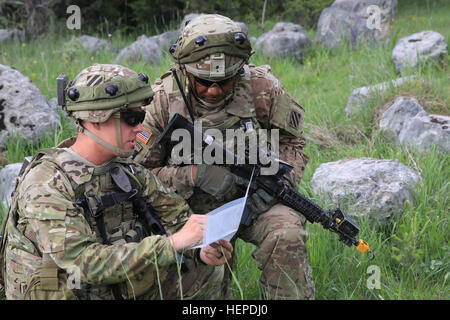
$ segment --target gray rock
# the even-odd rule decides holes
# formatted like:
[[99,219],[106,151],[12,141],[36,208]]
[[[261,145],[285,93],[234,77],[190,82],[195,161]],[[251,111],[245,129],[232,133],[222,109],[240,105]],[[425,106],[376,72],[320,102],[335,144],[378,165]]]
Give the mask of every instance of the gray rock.
[[16,41],[16,40],[20,41],[24,41],[25,36],[23,31],[16,29],[0,29],[0,43],[3,43],[11,41]]
[[149,37],[145,35],[140,36],[135,42],[121,50],[116,58],[116,63],[119,63],[127,61],[130,62],[136,62],[142,59],[146,62],[150,62],[155,64],[159,64],[162,58],[164,53],[168,53],[170,46],[175,43],[179,36],[179,30],[171,30],[155,36]]
[[[345,38],[348,45],[354,47],[361,43],[374,44],[388,40],[390,27],[395,17],[397,6],[397,0],[337,0],[329,7],[324,9],[321,14],[318,23],[318,29],[316,34],[315,43],[321,43],[326,49],[331,49],[341,46]],[[374,13],[369,6],[376,6],[379,10],[379,14]],[[372,22],[379,21],[379,24]]]
[[172,44],[176,43],[177,40],[180,34],[181,33],[177,30],[171,30],[173,31],[169,31],[162,33],[162,34],[150,37],[149,39],[155,41],[156,43],[159,47],[162,52],[168,52],[170,47]]
[[15,133],[30,141],[36,142],[39,137],[46,132],[53,130],[60,126],[60,117],[56,112],[48,103],[47,99],[31,81],[30,79],[19,72],[8,66],[0,65],[0,150],[4,147],[4,140],[13,133]]
[[155,64],[159,64],[162,57],[162,51],[160,47],[156,41],[142,34],[135,42],[121,50],[116,58],[116,63],[131,62],[137,62],[142,60],[147,63],[150,62]]
[[273,29],[261,35],[257,40],[255,46],[256,50],[261,51],[264,56],[273,57],[284,57],[292,54],[298,61],[302,61],[303,54],[311,43],[311,41],[303,29],[302,25],[280,22],[275,25]]
[[387,137],[394,139],[397,144],[414,146],[420,151],[424,151],[433,145],[437,146],[439,150],[446,152],[450,152],[450,117],[446,116],[431,114],[425,111],[415,98],[398,97],[395,101],[383,114],[380,121],[380,128]]
[[422,181],[420,175],[412,169],[404,165],[397,160],[385,160],[366,158],[359,158],[355,159],[345,159],[334,162],[321,164],[312,177],[310,185],[314,194],[325,198],[328,203],[339,206],[351,216],[357,217],[368,216],[370,221],[387,219],[397,214],[402,215],[405,201],[409,202],[414,201],[415,195],[413,190],[417,183]]
[[392,52],[392,59],[397,72],[401,72],[403,69],[416,67],[419,61],[419,60],[436,59],[442,55],[446,55],[448,46],[444,37],[439,33],[432,31],[423,31],[398,40]]
[[417,80],[417,77],[413,75],[413,76],[404,77],[371,86],[364,87],[358,88],[353,90],[348,100],[346,105],[345,112],[347,116],[363,111],[368,104],[370,97],[375,94],[382,94],[393,88],[400,86],[409,81]]
[[111,44],[108,40],[101,39],[87,35],[82,35],[81,37],[74,39],[74,42],[80,44],[83,48],[91,53],[95,53],[101,50],[106,50],[111,53],[115,53],[119,52],[119,49]]
[[22,163],[16,163],[10,164],[5,166],[4,168],[0,170],[0,201],[2,201],[5,208],[9,207],[11,200],[11,195],[14,190],[16,182],[16,178],[18,177],[20,170],[22,166]]

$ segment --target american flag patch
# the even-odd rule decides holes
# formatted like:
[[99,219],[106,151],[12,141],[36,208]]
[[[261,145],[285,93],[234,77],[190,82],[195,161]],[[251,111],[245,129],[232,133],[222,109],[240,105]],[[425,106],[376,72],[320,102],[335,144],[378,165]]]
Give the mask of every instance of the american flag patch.
[[145,144],[147,144],[152,134],[152,132],[145,128],[143,128],[143,131],[142,131],[136,135],[136,138]]

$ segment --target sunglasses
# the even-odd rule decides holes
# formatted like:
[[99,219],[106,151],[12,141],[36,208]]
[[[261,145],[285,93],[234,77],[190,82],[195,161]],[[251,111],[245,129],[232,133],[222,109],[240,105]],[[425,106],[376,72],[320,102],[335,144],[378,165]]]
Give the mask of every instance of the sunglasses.
[[139,111],[128,110],[120,112],[120,119],[124,121],[127,125],[134,127],[143,122],[145,117],[145,111]]
[[194,76],[193,79],[194,77],[195,82],[203,86],[208,88],[215,84],[216,84],[222,88],[232,82],[233,82],[235,77],[233,77],[219,81],[211,81],[200,78]]

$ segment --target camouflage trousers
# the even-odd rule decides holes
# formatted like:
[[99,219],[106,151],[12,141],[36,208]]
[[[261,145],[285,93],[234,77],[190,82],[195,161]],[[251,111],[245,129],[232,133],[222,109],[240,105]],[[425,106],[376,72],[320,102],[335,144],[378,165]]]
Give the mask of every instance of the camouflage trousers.
[[[305,244],[307,240],[308,236],[305,225],[307,220],[300,214],[294,210],[281,204],[277,204],[268,211],[256,217],[256,218],[249,227],[243,227],[239,230],[237,236],[243,240],[253,244],[259,248],[251,254],[258,264],[258,267],[262,272],[260,279],[260,283],[264,298],[271,299],[291,299],[314,300],[315,292],[312,276],[312,270],[308,263],[308,253]],[[227,297],[229,297],[231,287],[228,275],[226,275]]]
[[189,270],[187,272],[180,274],[176,265],[171,266],[167,278],[160,286],[158,285],[154,287],[145,294],[137,298],[140,300],[157,300],[161,299],[168,300],[177,300],[183,298],[184,300],[199,299],[203,300],[210,299],[220,299],[220,289],[223,282],[224,270],[224,266],[215,267],[206,265],[199,262],[196,266],[191,259],[185,259],[185,263]]
[[[184,272],[180,272],[176,264],[171,265],[163,268],[159,267],[157,273],[154,269],[149,273],[141,275],[137,278],[129,279],[125,282],[119,284],[120,293],[125,299],[150,300],[200,299],[220,299],[220,289],[223,282],[224,270],[223,266],[217,267],[206,265],[200,262],[196,263],[190,258],[184,259],[188,271]],[[114,299],[111,287],[105,286],[91,287],[81,282],[81,288],[74,290],[68,288],[69,282],[66,272],[55,272],[58,276],[58,283],[56,287],[52,288],[42,288],[42,279],[39,272],[35,273],[27,282],[26,291],[20,296],[17,295],[18,291],[13,288],[16,282],[20,283],[27,280],[19,275],[19,280],[13,278],[11,271],[7,297],[8,299],[43,300],[110,300]],[[16,264],[19,269],[22,267]],[[48,281],[48,278],[43,279]]]

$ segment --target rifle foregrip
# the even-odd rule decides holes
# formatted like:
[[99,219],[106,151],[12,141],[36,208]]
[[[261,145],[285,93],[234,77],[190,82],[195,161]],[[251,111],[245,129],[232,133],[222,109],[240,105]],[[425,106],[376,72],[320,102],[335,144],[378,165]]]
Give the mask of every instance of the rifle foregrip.
[[285,186],[285,187],[281,194],[281,202],[286,205],[300,212],[309,222],[314,223],[319,222],[327,228],[329,227],[328,218],[325,213],[325,211],[312,201],[308,199],[293,189],[289,187]]

